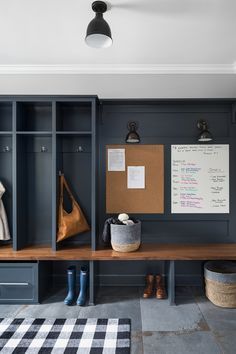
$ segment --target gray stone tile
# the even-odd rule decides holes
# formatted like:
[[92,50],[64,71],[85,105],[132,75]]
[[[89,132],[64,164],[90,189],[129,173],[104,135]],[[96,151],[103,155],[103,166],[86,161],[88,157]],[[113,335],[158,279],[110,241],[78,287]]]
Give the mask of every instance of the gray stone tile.
[[95,306],[82,307],[80,313],[80,317],[89,318],[131,318],[131,329],[134,331],[142,331],[141,322],[140,303],[139,299],[112,298],[108,297],[104,297],[101,302],[100,300]]
[[131,333],[131,354],[143,354],[143,347],[142,332],[140,331],[134,331],[132,332]]
[[207,323],[211,330],[236,330],[236,309],[230,309],[218,307],[210,302],[207,298],[203,297],[197,297],[196,300],[199,307]]
[[73,306],[66,306],[63,302],[59,302],[57,303],[50,304],[32,305],[28,305],[24,306],[20,312],[18,313],[16,317],[20,317],[27,318],[31,317],[34,318],[76,318],[80,317],[80,307],[75,305]]
[[62,290],[47,298],[42,304],[30,305],[25,305],[22,307],[20,312],[18,312],[17,317],[21,317],[46,318],[75,318],[79,317],[80,312],[81,308],[75,305],[73,306],[68,306],[63,303],[63,301],[66,295],[66,290]]
[[191,299],[185,298],[187,297],[177,298],[177,306],[170,306],[168,300],[148,299],[141,299],[140,301],[142,321],[142,327],[143,331],[168,331],[199,330],[208,330],[207,325],[196,303]]
[[81,307],[76,305],[72,306],[66,306],[63,302],[67,291],[64,289],[51,296],[41,304],[21,306],[19,310],[15,315],[17,317],[49,318],[92,318],[131,318],[132,330],[137,330],[141,331],[141,324],[140,303],[138,295],[134,296],[132,293],[127,297],[108,296],[108,295],[97,298],[97,305]]
[[196,354],[223,354],[219,346],[216,342],[211,332],[204,332],[198,331],[189,333],[183,332],[143,332],[143,338],[144,354]]
[[235,354],[236,350],[236,338],[235,331],[227,330],[220,330],[222,331],[217,331],[213,332],[214,335],[216,340],[219,344],[222,349],[222,353],[227,354]]
[[3,304],[1,305],[0,306],[0,317],[2,318],[7,317],[11,318],[16,316],[19,311],[20,313],[20,311],[23,306],[24,305],[7,305]]

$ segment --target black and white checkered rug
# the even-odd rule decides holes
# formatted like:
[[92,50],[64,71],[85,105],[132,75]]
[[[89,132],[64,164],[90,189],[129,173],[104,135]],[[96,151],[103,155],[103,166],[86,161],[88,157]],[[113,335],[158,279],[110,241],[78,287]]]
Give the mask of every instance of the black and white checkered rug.
[[36,319],[6,318],[0,320],[0,353],[7,354],[34,354],[41,353],[46,354],[50,353],[55,354],[76,354],[130,354],[130,319]]

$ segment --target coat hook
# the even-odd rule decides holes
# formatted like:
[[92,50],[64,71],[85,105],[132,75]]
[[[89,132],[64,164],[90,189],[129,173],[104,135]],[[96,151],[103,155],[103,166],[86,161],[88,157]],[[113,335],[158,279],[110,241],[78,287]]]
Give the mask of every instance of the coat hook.
[[8,146],[5,146],[3,149],[4,152],[10,152],[11,150],[12,149]]
[[82,146],[80,146],[76,148],[76,152],[83,152],[84,150]]
[[47,152],[48,150],[46,146],[41,146],[41,152]]

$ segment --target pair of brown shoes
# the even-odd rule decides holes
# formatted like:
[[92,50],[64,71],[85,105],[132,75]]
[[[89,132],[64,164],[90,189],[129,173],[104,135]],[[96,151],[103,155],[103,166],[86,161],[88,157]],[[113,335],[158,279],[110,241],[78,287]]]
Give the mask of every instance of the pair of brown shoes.
[[143,298],[148,298],[152,297],[154,292],[154,287],[156,292],[155,295],[157,299],[165,299],[166,297],[166,292],[165,287],[162,276],[159,274],[155,276],[150,274],[146,276],[146,286],[143,294]]

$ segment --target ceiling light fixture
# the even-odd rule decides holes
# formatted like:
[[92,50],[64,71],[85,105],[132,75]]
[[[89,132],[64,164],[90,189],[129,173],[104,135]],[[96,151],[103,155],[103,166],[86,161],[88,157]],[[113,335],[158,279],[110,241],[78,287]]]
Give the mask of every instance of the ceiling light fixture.
[[197,122],[197,126],[200,131],[201,129],[201,132],[199,136],[198,137],[198,141],[201,142],[209,142],[213,140],[213,136],[212,135],[209,131],[208,129],[208,125],[206,121],[202,120],[201,120]]
[[85,41],[87,45],[93,48],[107,48],[111,46],[112,42],[111,30],[107,22],[104,20],[103,15],[107,10],[107,5],[105,2],[101,1],[96,1],[92,3],[92,8],[95,13],[95,17],[89,24],[87,30]]

